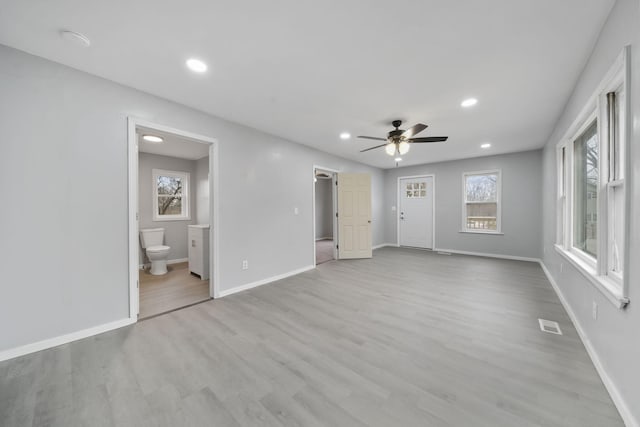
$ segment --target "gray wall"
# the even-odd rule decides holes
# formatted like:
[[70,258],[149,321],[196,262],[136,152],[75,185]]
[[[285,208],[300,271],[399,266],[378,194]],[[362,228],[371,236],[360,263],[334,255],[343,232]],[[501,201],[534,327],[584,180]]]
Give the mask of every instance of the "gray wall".
[[[1,135],[0,178],[11,183],[3,193],[13,208],[1,210],[0,254],[2,277],[0,284],[0,351],[127,318],[129,301],[128,294],[127,117],[131,116],[219,139],[219,222],[220,266],[220,289],[225,290],[313,265],[312,189],[314,163],[345,172],[367,172],[372,175],[373,245],[382,243],[382,171],[214,117],[160,98],[0,45],[0,129]],[[249,260],[249,270],[241,270],[243,258]],[[294,207],[299,207],[299,215],[294,215]]]
[[[139,193],[139,228],[165,228],[164,244],[171,247],[168,260],[184,259],[188,257],[187,232],[187,226],[196,223],[197,204],[196,199],[196,161],[145,153],[139,153],[139,177],[138,181]],[[190,204],[191,220],[167,221],[153,221],[153,192],[152,169],[160,169],[173,171],[188,172],[190,176]],[[140,247],[139,264],[148,262],[143,249]]]
[[[611,12],[592,54],[556,127],[544,149],[543,163],[544,193],[543,199],[544,261],[565,297],[604,368],[635,417],[636,423],[640,422],[640,334],[640,244],[640,10],[638,0],[618,0]],[[635,123],[631,138],[631,179],[625,183],[632,196],[632,205],[628,217],[630,224],[630,239],[629,264],[626,271],[630,285],[629,295],[631,303],[626,310],[617,309],[579,272],[554,250],[556,231],[556,160],[555,147],[578,115],[623,48],[626,44],[632,44],[631,121]],[[598,303],[598,319],[593,321],[591,314],[593,301]]]
[[318,179],[315,185],[315,202],[316,224],[316,238],[333,237],[333,206],[332,191],[333,181],[329,179]]
[[[386,242],[395,244],[397,240],[397,215],[391,208],[397,204],[397,177],[427,174],[435,174],[435,248],[534,258],[540,258],[541,232],[540,204],[541,200],[541,150],[511,154],[483,157],[385,170],[385,230]],[[462,176],[464,172],[478,171],[491,169],[502,169],[502,235],[491,235],[459,232],[462,228]]]
[[210,220],[209,213],[210,202],[209,197],[209,157],[208,156],[194,162],[196,163],[195,171],[195,177],[192,177],[196,194],[195,220],[197,224],[209,224]]

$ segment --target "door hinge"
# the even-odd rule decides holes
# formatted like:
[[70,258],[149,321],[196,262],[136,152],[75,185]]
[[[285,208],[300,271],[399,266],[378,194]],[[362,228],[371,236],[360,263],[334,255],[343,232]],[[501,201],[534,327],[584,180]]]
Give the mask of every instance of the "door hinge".
[[338,181],[336,179],[335,183],[336,187],[338,185]]
[[338,217],[338,213],[337,211],[335,216],[336,216],[337,219]]
[[339,249],[339,245],[336,245],[336,249],[338,250]]
[[136,286],[137,284],[137,288],[139,288],[139,281],[137,281]]

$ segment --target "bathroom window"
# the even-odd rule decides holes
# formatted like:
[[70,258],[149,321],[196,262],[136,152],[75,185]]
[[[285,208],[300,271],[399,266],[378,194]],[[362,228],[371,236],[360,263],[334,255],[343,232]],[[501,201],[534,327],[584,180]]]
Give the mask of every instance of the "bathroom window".
[[153,169],[152,173],[153,177],[153,203],[154,221],[179,220],[190,220],[189,201],[189,194],[190,174],[186,172],[172,171]]

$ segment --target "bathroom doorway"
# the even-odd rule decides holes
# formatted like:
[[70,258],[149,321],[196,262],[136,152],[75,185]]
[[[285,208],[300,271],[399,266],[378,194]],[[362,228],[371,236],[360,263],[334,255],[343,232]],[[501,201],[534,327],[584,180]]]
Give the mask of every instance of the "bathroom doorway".
[[337,171],[319,166],[314,166],[313,171],[313,177],[314,189],[313,193],[314,207],[313,212],[314,222],[313,226],[314,234],[314,264],[317,265],[337,259],[337,242],[336,205],[337,201],[336,194],[336,175]]
[[129,247],[130,317],[138,321],[209,300],[216,296],[217,285],[215,263],[217,256],[216,213],[216,199],[217,145],[214,139],[131,118],[129,122]]

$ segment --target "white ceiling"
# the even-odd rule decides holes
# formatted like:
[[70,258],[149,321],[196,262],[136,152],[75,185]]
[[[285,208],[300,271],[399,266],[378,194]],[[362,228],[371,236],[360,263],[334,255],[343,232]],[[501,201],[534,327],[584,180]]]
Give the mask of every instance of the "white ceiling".
[[[209,156],[209,144],[198,142],[172,134],[142,127],[138,127],[136,130],[138,137],[138,142],[139,152],[149,153],[154,154],[191,160],[196,160]],[[159,136],[165,140],[161,143],[152,143],[148,142],[141,137],[148,135]]]
[[[386,169],[396,165],[381,149],[359,154],[360,150],[376,144],[363,140],[342,141],[337,137],[343,130],[355,135],[385,136],[393,119],[404,119],[408,126],[421,121],[430,127],[418,136],[450,136],[446,143],[416,145],[404,158],[407,165],[539,148],[546,142],[615,0],[395,0],[252,1],[242,0],[118,0],[102,1],[68,0],[47,1],[0,0],[0,43],[5,44],[207,112],[246,125],[342,156]],[[57,32],[64,28],[83,33],[91,39],[91,48],[82,48],[64,41]],[[195,55],[210,65],[206,75],[195,75],[184,67],[185,60]],[[471,95],[480,101],[472,109],[461,109],[460,102]],[[493,143],[489,151],[478,148],[484,141]]]

